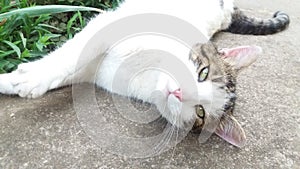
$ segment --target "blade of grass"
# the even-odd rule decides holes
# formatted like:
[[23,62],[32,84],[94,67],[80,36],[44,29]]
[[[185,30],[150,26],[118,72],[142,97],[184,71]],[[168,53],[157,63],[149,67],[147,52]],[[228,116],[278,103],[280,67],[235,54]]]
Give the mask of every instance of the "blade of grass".
[[12,54],[16,52],[13,50],[9,50],[11,51],[0,51],[0,59],[4,59],[3,58]]
[[77,12],[76,14],[74,14],[72,18],[68,21],[67,26],[67,30],[68,38],[71,39],[72,38],[71,29],[72,26],[78,17],[79,16]]
[[24,36],[24,34],[23,33],[19,31],[19,34],[22,41],[23,47],[26,48],[27,40]]
[[83,18],[80,11],[76,12],[78,13],[78,17],[80,22],[81,29],[82,28],[84,27],[84,23]]
[[21,58],[21,51],[19,47],[13,43],[5,40],[2,42],[8,45],[15,51],[19,58],[20,56]]
[[63,30],[54,26],[48,25],[49,24],[44,24],[40,23],[42,24],[38,24],[38,26],[48,28],[53,29],[57,31],[62,32]]
[[24,15],[35,16],[39,16],[45,14],[50,14],[66,12],[77,11],[92,11],[101,13],[104,11],[96,8],[79,6],[61,5],[46,5],[44,6],[36,6],[19,9],[8,12],[1,14],[0,15],[0,21],[11,16],[19,14]]

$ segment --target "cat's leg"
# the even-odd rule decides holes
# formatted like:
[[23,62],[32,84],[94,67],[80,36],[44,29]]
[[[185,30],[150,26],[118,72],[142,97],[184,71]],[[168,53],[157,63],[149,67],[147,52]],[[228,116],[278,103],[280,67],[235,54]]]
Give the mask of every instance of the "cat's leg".
[[0,74],[0,93],[5,94],[15,94],[14,91],[13,86],[11,84],[12,79],[11,79],[12,77],[11,73],[9,74]]
[[[16,94],[22,97],[35,98],[42,95],[47,91],[63,85],[64,83],[67,84],[69,82],[67,78],[69,77],[66,73],[61,64],[58,66],[50,62],[47,62],[43,59],[32,63],[28,63],[20,65],[17,70],[13,72],[8,74],[0,75],[0,93],[9,94]],[[59,62],[62,60],[56,60]],[[67,69],[67,64],[66,67]]]
[[49,90],[62,86],[70,84],[72,82],[71,78],[76,74],[75,66],[76,68],[76,61],[71,59],[66,55],[70,55],[68,45],[64,45],[63,47],[52,53],[40,60],[33,62],[19,65],[17,70],[11,73],[3,75],[0,75],[0,92],[6,94],[16,94],[22,97],[35,98],[40,96]]
[[[16,94],[22,97],[35,98],[40,96],[49,90],[72,83],[72,78],[78,75],[82,75],[76,79],[81,79],[77,82],[89,81],[90,77],[83,72],[86,66],[93,60],[105,52],[109,45],[98,39],[93,39],[92,37],[107,24],[116,18],[108,18],[111,16],[107,14],[103,16],[99,16],[94,19],[79,33],[71,40],[67,42],[60,48],[46,56],[42,59],[34,62],[19,65],[18,69],[10,74],[0,75],[0,93],[9,94]],[[104,22],[102,17],[107,18]]]

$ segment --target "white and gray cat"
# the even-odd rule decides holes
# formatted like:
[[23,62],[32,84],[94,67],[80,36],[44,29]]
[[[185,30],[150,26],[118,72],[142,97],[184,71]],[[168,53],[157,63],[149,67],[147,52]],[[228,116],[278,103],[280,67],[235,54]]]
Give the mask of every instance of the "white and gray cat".
[[[172,124],[181,127],[187,122],[195,121],[194,130],[200,131],[204,124],[211,123],[209,117],[215,116],[221,120],[215,131],[215,133],[232,144],[240,147],[244,145],[246,139],[242,128],[232,115],[234,104],[236,98],[235,93],[236,78],[238,71],[248,66],[256,60],[257,56],[261,51],[261,47],[253,46],[245,46],[219,50],[211,43],[199,44],[196,40],[192,49],[188,50],[182,48],[168,39],[153,35],[137,36],[123,42],[119,45],[109,50],[111,44],[100,39],[90,40],[96,33],[107,25],[127,16],[144,13],[155,13],[175,16],[186,21],[194,26],[204,34],[207,38],[211,38],[215,33],[223,30],[235,33],[260,35],[276,33],[285,29],[289,23],[289,16],[282,12],[277,12],[272,19],[261,20],[247,17],[233,5],[233,0],[192,0],[188,1],[178,0],[125,0],[116,11],[103,13],[92,19],[86,27],[72,39],[59,48],[42,59],[34,62],[19,65],[18,69],[12,73],[0,75],[0,93],[5,94],[17,95],[29,98],[36,98],[53,89],[71,84],[75,78],[77,83],[84,82],[96,83],[96,85],[110,92],[142,100],[154,104],[162,115]],[[159,57],[140,54],[149,49],[171,49],[187,67],[193,77],[193,81],[197,86],[197,91],[193,91],[185,84],[178,84],[176,80],[168,74],[156,70],[146,71],[138,74],[128,87],[126,72],[129,74],[138,69],[134,66],[144,67],[155,65],[161,61]],[[122,76],[124,83],[119,83],[117,88],[113,88],[112,84],[117,71],[123,72]],[[152,91],[159,91],[163,94],[157,99],[149,99]],[[124,62],[128,61],[133,53],[140,58],[132,60],[138,64],[132,63],[124,66]],[[100,59],[104,59],[95,76],[93,70]],[[76,68],[81,53],[85,63]],[[89,46],[90,51],[82,51],[84,46]],[[220,98],[211,98],[212,93]],[[197,97],[191,97],[195,92]],[[215,102],[211,108],[211,102]]]

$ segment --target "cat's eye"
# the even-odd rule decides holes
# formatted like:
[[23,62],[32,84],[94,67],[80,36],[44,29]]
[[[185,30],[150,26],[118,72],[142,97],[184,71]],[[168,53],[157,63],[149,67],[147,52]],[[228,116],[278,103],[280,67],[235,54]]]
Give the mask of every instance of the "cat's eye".
[[209,67],[204,67],[199,73],[198,78],[198,82],[202,82],[206,80],[208,76],[209,72]]
[[195,105],[196,114],[199,118],[204,119],[205,115],[205,111],[202,105]]

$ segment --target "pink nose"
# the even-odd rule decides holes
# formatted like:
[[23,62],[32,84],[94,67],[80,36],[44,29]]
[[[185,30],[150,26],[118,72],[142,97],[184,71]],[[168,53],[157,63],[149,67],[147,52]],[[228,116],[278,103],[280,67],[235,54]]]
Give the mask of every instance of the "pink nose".
[[181,101],[183,100],[182,92],[180,88],[172,92],[169,92],[169,94],[173,94],[174,95]]

